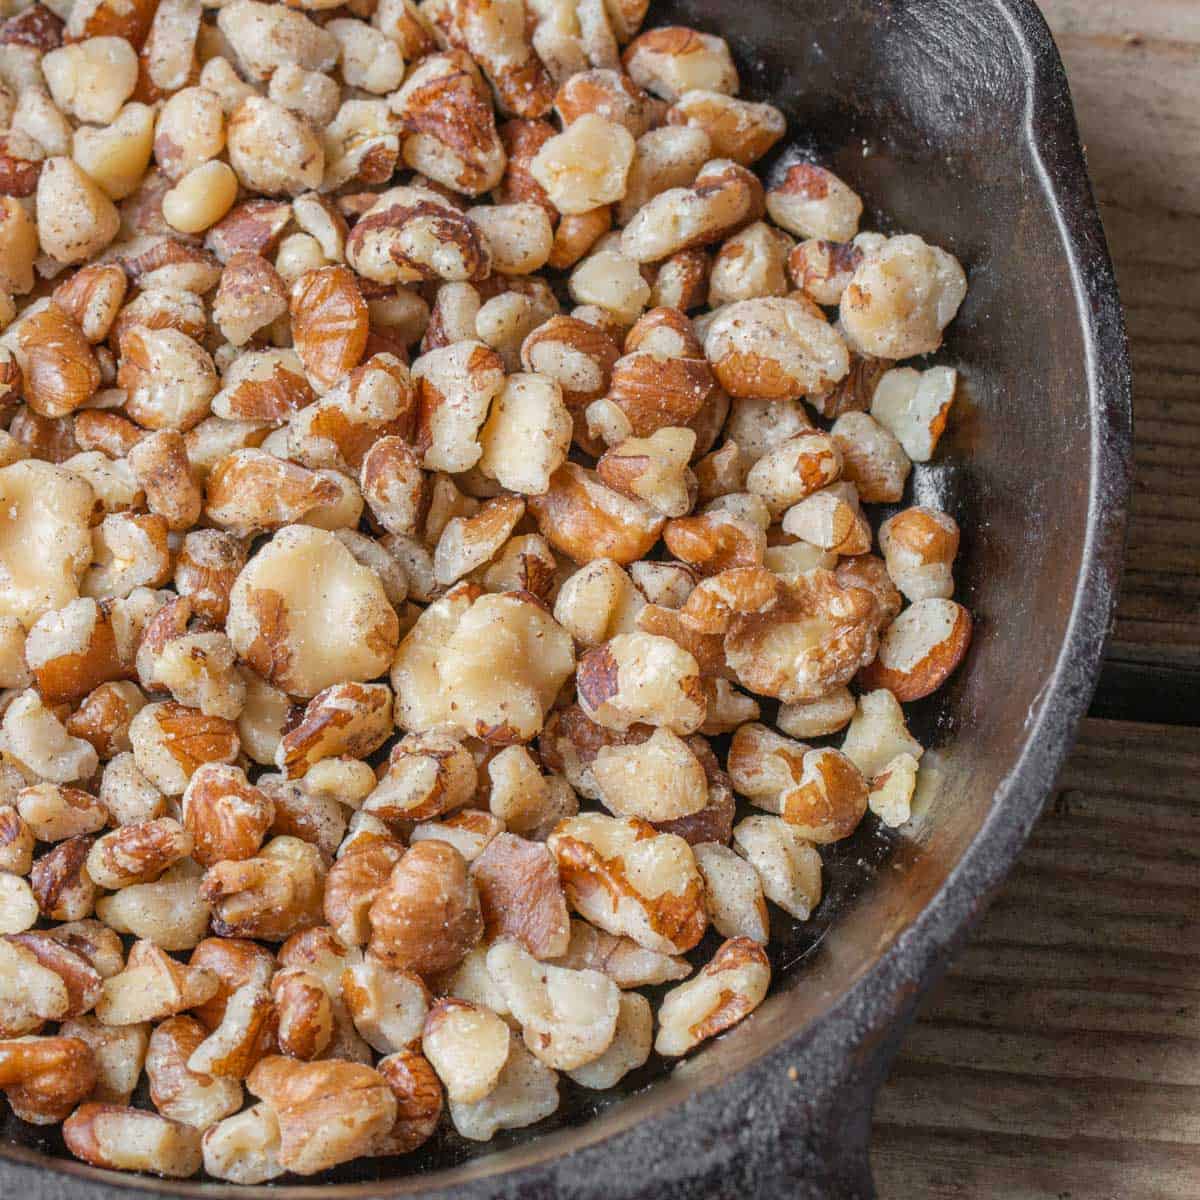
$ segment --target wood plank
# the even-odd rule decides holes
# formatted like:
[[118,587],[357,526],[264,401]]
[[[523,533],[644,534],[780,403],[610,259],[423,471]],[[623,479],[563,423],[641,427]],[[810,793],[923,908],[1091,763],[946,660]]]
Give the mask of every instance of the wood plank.
[[941,986],[925,1001],[876,1106],[873,1163],[882,1200],[1019,1200],[1194,1199],[1200,1192],[1200,789],[1200,729],[1093,720],[1085,722],[1059,788],[1005,887]]
[[1200,142],[1200,7],[1191,0],[1042,0],[1042,7],[1063,53],[1126,311],[1135,373],[1135,479],[1126,570],[1110,654],[1120,661],[1200,667],[1200,366],[1200,157],[1195,151]]

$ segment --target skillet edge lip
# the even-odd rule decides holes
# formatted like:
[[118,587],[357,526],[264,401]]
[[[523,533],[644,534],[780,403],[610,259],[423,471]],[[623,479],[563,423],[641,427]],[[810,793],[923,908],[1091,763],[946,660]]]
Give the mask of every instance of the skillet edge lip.
[[[1067,631],[1018,758],[995,794],[988,818],[932,900],[866,971],[813,1022],[724,1081],[662,1105],[660,1110],[589,1135],[588,1126],[551,1133],[528,1145],[440,1172],[435,1181],[420,1175],[336,1186],[341,1200],[420,1194],[429,1197],[551,1196],[666,1197],[694,1195],[695,1174],[656,1170],[649,1176],[632,1170],[596,1178],[597,1156],[625,1152],[629,1164],[645,1162],[647,1145],[669,1143],[677,1160],[713,1161],[714,1149],[729,1171],[727,1183],[754,1182],[760,1197],[872,1196],[866,1148],[873,1097],[922,994],[936,982],[1007,874],[1039,816],[1094,691],[1117,598],[1127,530],[1126,509],[1132,483],[1132,376],[1126,331],[1114,273],[1077,129],[1066,73],[1046,21],[1033,0],[989,0],[1006,19],[1026,62],[1026,136],[1059,227],[1087,352],[1088,407],[1092,433],[1085,543]],[[0,1193],[35,1200],[133,1200],[151,1195],[218,1197],[285,1195],[291,1200],[310,1200],[329,1184],[287,1184],[269,1189],[131,1176],[0,1143]],[[756,1093],[781,1099],[792,1108],[756,1131],[743,1105]],[[804,1099],[796,1103],[778,1083],[798,1063],[805,1073]],[[716,1182],[713,1195],[733,1194]],[[794,1134],[797,1147],[780,1145]],[[797,1173],[780,1180],[781,1167]]]

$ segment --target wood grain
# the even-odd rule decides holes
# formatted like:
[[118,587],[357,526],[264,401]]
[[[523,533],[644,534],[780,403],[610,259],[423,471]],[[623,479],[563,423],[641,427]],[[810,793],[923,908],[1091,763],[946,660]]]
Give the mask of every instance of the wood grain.
[[1110,655],[1119,660],[1200,668],[1200,158],[1200,6],[1192,0],[1043,0],[1042,6],[1064,57],[1126,311],[1135,375],[1136,472],[1125,578]]
[[873,1161],[882,1200],[1064,1200],[1140,1199],[1191,1200],[1200,1193],[1200,810],[1200,736],[1190,728],[1088,720],[1027,853],[946,980],[924,1006],[877,1105]]

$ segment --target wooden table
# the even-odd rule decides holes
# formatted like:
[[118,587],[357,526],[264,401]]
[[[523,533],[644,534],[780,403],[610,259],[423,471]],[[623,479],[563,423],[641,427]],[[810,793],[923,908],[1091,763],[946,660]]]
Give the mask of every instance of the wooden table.
[[1135,372],[1136,469],[1127,560],[1117,621],[1100,690],[1052,803],[1007,885],[942,987],[926,1002],[877,1105],[874,1162],[882,1200],[1193,1200],[1200,1195],[1200,0],[1041,0],[1068,69],[1084,141],[1126,308]]

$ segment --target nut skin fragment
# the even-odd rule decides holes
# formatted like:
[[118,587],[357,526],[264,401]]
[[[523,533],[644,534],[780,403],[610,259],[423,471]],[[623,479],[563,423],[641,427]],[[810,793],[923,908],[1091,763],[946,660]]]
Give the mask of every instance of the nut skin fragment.
[[428,841],[413,845],[399,862],[370,907],[370,952],[387,964],[425,977],[453,968],[484,933],[479,898],[462,855],[444,842]]

